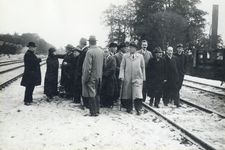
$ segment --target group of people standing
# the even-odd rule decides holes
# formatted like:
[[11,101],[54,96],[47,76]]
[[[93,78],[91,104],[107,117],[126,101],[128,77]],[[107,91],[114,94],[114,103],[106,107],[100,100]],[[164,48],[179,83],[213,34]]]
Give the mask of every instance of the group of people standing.
[[[159,46],[153,50],[153,55],[147,48],[149,43],[145,40],[141,40],[141,48],[139,51],[137,45],[135,42],[115,44],[117,43],[110,43],[107,48],[102,48],[97,46],[97,41],[95,36],[90,36],[88,40],[84,38],[80,39],[79,45],[75,47],[70,44],[66,46],[66,55],[57,55],[55,48],[50,48],[48,52],[47,65],[45,80],[44,92],[47,96],[47,100],[50,101],[56,95],[60,94],[57,89],[58,81],[58,75],[59,63],[58,58],[64,58],[61,67],[61,78],[60,83],[65,91],[65,96],[70,99],[72,98],[75,103],[81,103],[82,107],[90,108],[90,116],[98,116],[100,106],[111,108],[113,107],[115,103],[121,102],[121,107],[126,108],[127,113],[132,113],[133,104],[138,115],[141,115],[142,101],[145,101],[147,94],[150,98],[150,102],[149,105],[152,106],[154,101],[154,107],[159,108],[160,99],[163,98],[163,103],[166,107],[169,102],[174,101],[175,106],[180,107],[179,92],[181,88],[187,64],[187,58],[183,52],[183,44],[177,44],[177,53],[173,54],[173,48],[169,46],[164,53]],[[40,75],[40,59],[37,58],[34,53],[35,49],[35,43],[31,42],[28,45],[28,50],[24,56],[25,68],[24,74],[21,85],[26,87],[24,102],[26,106],[32,104],[32,96],[33,90],[36,85],[40,85],[40,77],[36,77]],[[88,41],[90,45],[86,45]],[[29,75],[25,73],[29,71]]]

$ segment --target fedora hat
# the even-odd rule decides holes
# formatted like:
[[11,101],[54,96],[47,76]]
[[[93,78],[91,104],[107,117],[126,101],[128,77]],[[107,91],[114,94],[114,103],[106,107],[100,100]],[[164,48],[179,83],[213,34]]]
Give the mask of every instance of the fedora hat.
[[88,41],[97,41],[95,36],[91,35],[90,36]]
[[156,47],[154,50],[154,53],[163,53],[162,49],[160,47]]
[[69,50],[74,51],[74,46],[70,44],[68,44],[65,48]]
[[130,46],[134,47],[138,49],[138,48],[137,44],[133,41],[134,42],[130,42],[129,46]]
[[29,42],[27,46],[28,47],[37,47],[34,42]]
[[87,39],[85,38],[81,38],[80,41],[80,43],[85,44],[87,44]]

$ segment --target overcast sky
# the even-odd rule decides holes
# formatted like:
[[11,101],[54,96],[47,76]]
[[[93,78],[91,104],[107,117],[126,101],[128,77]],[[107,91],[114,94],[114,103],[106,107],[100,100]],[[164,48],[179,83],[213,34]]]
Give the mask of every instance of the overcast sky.
[[[37,33],[38,35],[57,48],[66,46],[69,43],[75,46],[78,45],[79,39],[82,37],[88,38],[91,35],[95,35],[98,41],[98,46],[106,46],[107,34],[109,33],[109,29],[104,26],[101,22],[100,18],[102,13],[111,3],[117,5],[126,3],[126,0],[0,0],[0,33],[8,33],[13,34],[16,32],[20,34],[25,33]],[[225,35],[224,29],[225,25],[224,18],[222,21],[222,15],[220,14],[225,14],[224,8],[225,4],[225,0],[202,0],[202,4],[198,7],[209,13],[210,14],[206,16],[207,22],[211,23],[212,4],[219,4],[219,26],[218,33],[222,35],[225,42]],[[205,29],[210,30],[209,26]]]

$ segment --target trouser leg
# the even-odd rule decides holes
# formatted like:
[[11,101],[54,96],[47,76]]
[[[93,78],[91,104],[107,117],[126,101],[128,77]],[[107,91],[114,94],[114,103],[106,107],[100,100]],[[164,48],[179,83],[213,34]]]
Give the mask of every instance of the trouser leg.
[[173,96],[174,98],[174,104],[176,105],[180,105],[180,98],[179,91],[175,91]]
[[153,105],[158,106],[159,105],[162,94],[161,92],[157,92],[155,95],[155,104]]
[[100,95],[96,95],[95,100],[96,113],[97,113],[101,112],[99,111],[100,107],[99,109],[100,99]]
[[97,113],[97,104],[95,96],[94,98],[88,98],[89,100],[89,110],[91,115],[96,115]]
[[32,102],[33,99],[32,94],[33,96],[34,87],[36,86],[30,85],[28,86],[26,86],[25,93],[24,102],[27,103],[28,101],[28,103]]
[[143,96],[143,100],[145,103],[147,91],[146,86],[146,82],[144,80],[143,85],[142,92]]
[[135,99],[134,102],[135,109],[138,113],[142,108],[142,99]]
[[83,101],[83,105],[88,108],[89,106],[89,98],[87,97],[82,97]]
[[133,108],[133,104],[132,99],[126,99],[125,101],[124,99],[126,110],[127,108],[127,112],[131,112]]
[[167,90],[165,90],[163,94],[163,102],[165,106],[167,106],[169,102],[170,92]]

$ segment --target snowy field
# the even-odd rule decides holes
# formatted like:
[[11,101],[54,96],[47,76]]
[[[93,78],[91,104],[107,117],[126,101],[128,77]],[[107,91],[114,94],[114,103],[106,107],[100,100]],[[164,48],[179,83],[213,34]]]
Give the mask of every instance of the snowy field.
[[177,130],[167,123],[157,118],[157,116],[149,112],[138,116],[135,113],[131,114],[126,113],[125,110],[120,111],[116,106],[112,109],[102,108],[98,117],[84,116],[90,112],[87,109],[83,110],[78,107],[80,106],[71,102],[73,101],[57,97],[51,102],[46,102],[46,98],[43,92],[43,82],[46,66],[42,66],[42,85],[35,88],[34,93],[34,100],[37,104],[29,106],[23,105],[23,100],[25,88],[20,85],[21,78],[16,81],[1,91],[0,92],[0,150],[23,149],[31,150],[36,149],[84,149],[112,149],[141,150],[145,149],[174,150],[195,150],[199,148],[191,144],[180,144],[182,140],[181,132]]

